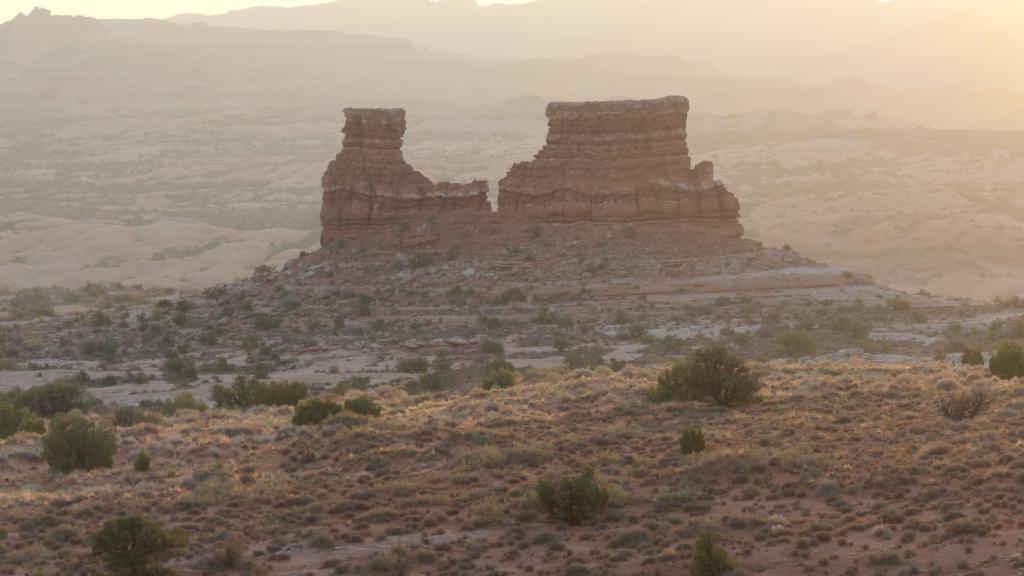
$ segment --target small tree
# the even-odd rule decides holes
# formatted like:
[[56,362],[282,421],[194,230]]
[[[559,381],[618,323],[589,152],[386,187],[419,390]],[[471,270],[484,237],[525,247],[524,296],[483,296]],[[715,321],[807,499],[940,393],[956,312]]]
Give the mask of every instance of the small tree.
[[116,450],[116,434],[111,424],[94,422],[78,411],[67,414],[56,415],[51,421],[48,433],[43,438],[43,457],[51,468],[65,474],[78,470],[90,470],[103,467],[110,468],[113,464],[113,456]]
[[341,412],[343,408],[340,404],[330,401],[315,398],[302,401],[296,408],[292,420],[293,425],[298,426],[316,425]]
[[133,515],[106,521],[100,531],[93,536],[92,552],[104,562],[113,576],[148,576],[156,574],[174,574],[160,564],[175,551],[184,548],[188,538],[181,532],[166,533],[159,524],[145,518]]
[[494,388],[501,388],[501,389],[513,387],[516,383],[516,375],[514,367],[511,363],[505,360],[497,359],[490,362],[485,368],[482,383],[482,387],[486,390],[490,390]]
[[706,445],[704,433],[701,428],[685,428],[680,432],[679,443],[682,454],[686,455],[704,452]]
[[659,375],[656,387],[649,391],[648,395],[651,400],[659,402],[699,400],[706,400],[722,406],[737,406],[751,401],[760,389],[760,378],[743,360],[723,346],[712,346],[696,350],[687,360],[678,361]]
[[1019,344],[1012,343],[1004,343],[998,350],[994,356],[990,359],[989,366],[991,373],[1001,379],[1012,379],[1017,377],[1024,376],[1024,351]]
[[712,530],[705,530],[700,533],[693,546],[693,554],[689,568],[689,576],[723,576],[731,572],[735,567],[735,563],[726,551],[718,545],[718,537]]
[[609,504],[609,495],[606,489],[595,480],[592,470],[587,470],[583,474],[563,477],[559,479],[539,479],[536,489],[540,504],[551,516],[573,525],[579,525],[586,521],[592,520],[603,514]]

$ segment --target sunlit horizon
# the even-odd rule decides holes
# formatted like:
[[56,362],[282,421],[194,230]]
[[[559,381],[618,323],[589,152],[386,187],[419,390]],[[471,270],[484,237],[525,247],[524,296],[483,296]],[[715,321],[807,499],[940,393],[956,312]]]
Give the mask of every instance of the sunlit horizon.
[[[293,7],[326,3],[325,1],[309,0],[276,0],[261,2],[257,0],[149,0],[142,2],[134,0],[14,0],[0,7],[0,22],[8,21],[21,13],[29,13],[36,7],[44,8],[61,15],[84,16],[105,19],[127,19],[156,18],[161,19],[185,13],[194,13],[210,15],[260,6]],[[534,0],[476,0],[479,5],[488,5],[498,3],[526,3]]]

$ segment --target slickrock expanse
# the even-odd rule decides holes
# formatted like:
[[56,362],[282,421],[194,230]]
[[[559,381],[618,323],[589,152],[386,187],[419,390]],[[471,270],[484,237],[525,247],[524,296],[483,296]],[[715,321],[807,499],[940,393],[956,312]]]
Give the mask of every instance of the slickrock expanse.
[[345,109],[345,120],[343,149],[330,164],[322,178],[323,198],[321,221],[323,228],[321,245],[327,245],[337,240],[347,227],[400,221],[404,218],[421,217],[453,211],[490,212],[490,206],[487,199],[488,185],[486,181],[475,181],[469,184],[434,183],[407,163],[403,157],[402,148],[406,127],[406,111],[401,109]]
[[501,213],[562,222],[585,221],[703,220],[717,223],[725,233],[742,237],[743,229],[738,225],[739,201],[714,176],[714,167],[709,161],[691,167],[686,131],[689,102],[685,97],[672,96],[657,100],[604,102],[553,103],[548,106],[549,131],[546,145],[531,162],[516,164],[499,184],[498,206]]

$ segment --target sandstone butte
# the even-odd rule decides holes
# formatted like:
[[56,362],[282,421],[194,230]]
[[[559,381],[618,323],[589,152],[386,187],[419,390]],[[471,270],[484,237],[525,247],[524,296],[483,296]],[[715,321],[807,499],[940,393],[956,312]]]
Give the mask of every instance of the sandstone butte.
[[435,183],[409,165],[404,159],[402,148],[406,127],[406,112],[402,109],[361,109],[349,108],[344,110],[346,121],[343,130],[343,149],[329,165],[322,179],[323,199],[321,214],[322,234],[321,239],[323,246],[342,237],[346,228],[399,222],[424,215],[460,211],[491,213],[491,207],[487,200],[488,184],[484,181],[475,181],[469,184]]
[[[527,220],[561,223],[592,222],[681,222],[680,231],[693,231],[703,235],[740,238],[743,234],[738,200],[715,176],[711,161],[692,165],[687,142],[688,99],[679,95],[659,99],[594,102],[553,102],[547,108],[549,131],[546,144],[532,161],[515,164],[499,185],[497,218],[508,221]],[[404,109],[345,109],[344,147],[323,175],[322,241],[324,245],[344,236],[347,230],[373,224],[391,224],[451,214],[454,222],[492,217],[486,181],[475,181],[469,184],[435,183],[406,163],[401,150],[407,122]]]
[[592,102],[555,102],[548,106],[549,131],[546,144],[533,161],[515,164],[499,185],[499,210],[503,213],[518,214],[528,218],[565,222],[588,221],[618,221],[691,220],[718,223],[743,235],[738,223],[740,202],[714,176],[713,163],[703,161],[692,168],[687,141],[688,99],[679,95],[653,100]]

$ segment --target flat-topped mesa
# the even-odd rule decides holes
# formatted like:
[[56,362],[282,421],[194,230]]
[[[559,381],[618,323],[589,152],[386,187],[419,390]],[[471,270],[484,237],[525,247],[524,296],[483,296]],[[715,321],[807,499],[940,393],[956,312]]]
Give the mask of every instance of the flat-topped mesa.
[[322,178],[323,200],[321,215],[323,245],[339,239],[348,227],[391,223],[456,211],[491,212],[487,199],[488,185],[486,181],[475,181],[469,184],[435,183],[407,163],[401,150],[406,129],[406,112],[402,109],[350,109],[345,109],[346,123],[344,129],[343,149],[330,164]]
[[698,220],[717,224],[730,235],[743,235],[739,221],[739,201],[714,176],[713,165],[708,161],[691,168],[686,129],[690,102],[685,97],[671,96],[656,100],[562,103],[548,105],[549,131],[546,145],[531,162],[516,163],[499,185],[498,205],[500,214],[559,222],[608,221]]

